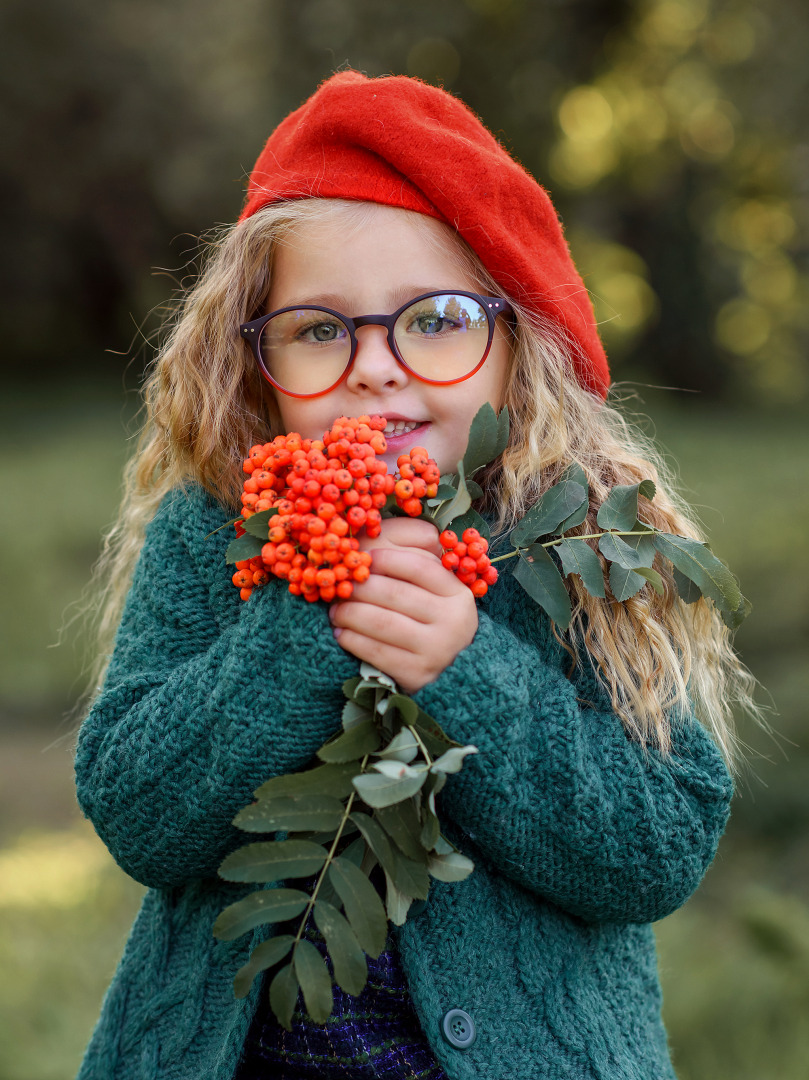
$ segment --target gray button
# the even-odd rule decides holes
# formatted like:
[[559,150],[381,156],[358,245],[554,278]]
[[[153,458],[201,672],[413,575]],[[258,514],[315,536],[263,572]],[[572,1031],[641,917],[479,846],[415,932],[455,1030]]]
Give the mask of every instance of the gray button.
[[442,1033],[447,1042],[457,1049],[467,1050],[474,1042],[476,1038],[476,1030],[474,1022],[467,1012],[459,1009],[451,1009],[444,1015],[442,1022]]

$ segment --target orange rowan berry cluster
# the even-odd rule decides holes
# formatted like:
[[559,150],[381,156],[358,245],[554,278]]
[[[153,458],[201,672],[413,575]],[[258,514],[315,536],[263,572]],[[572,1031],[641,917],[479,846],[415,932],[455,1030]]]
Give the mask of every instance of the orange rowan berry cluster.
[[411,451],[400,480],[388,473],[385,461],[377,457],[386,451],[383,416],[339,417],[321,441],[302,438],[297,432],[281,436],[266,444],[252,447],[242,467],[249,477],[244,483],[242,520],[258,512],[276,509],[268,524],[268,535],[260,556],[238,562],[232,580],[245,601],[254,587],[266,584],[271,574],[289,582],[289,591],[310,601],[350,598],[354,585],[370,576],[371,554],[360,550],[356,536],[362,528],[371,539],[381,534],[381,511],[392,494],[405,513],[418,517],[422,511],[422,498],[436,495],[439,469],[421,448]]
[[444,567],[452,571],[461,582],[469,587],[476,598],[486,595],[489,586],[494,585],[498,578],[498,571],[492,564],[487,554],[488,548],[488,541],[474,528],[467,528],[459,539],[456,533],[448,529],[440,533],[439,540],[444,551],[441,561]]

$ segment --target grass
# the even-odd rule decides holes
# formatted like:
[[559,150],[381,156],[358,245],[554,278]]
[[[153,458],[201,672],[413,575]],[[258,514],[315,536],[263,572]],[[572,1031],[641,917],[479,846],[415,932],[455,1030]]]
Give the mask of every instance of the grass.
[[[765,756],[754,761],[755,775],[743,781],[730,830],[702,887],[688,905],[657,926],[667,1023],[679,1080],[798,1080],[805,1076],[809,1047],[809,790],[806,746],[802,745],[805,708],[809,586],[805,570],[809,524],[809,459],[803,418],[758,416],[697,408],[663,408],[659,394],[646,392],[647,408],[655,417],[658,436],[679,463],[686,494],[698,507],[716,552],[730,563],[755,607],[736,639],[744,658],[775,699],[781,747],[749,730],[746,734]],[[70,1080],[77,1067],[143,891],[117,868],[74,804],[68,743],[51,745],[78,684],[79,654],[70,647],[47,648],[56,638],[65,607],[79,598],[97,552],[99,531],[115,516],[127,413],[116,400],[79,388],[37,404],[38,430],[31,436],[30,403],[7,395],[1,427],[0,478],[9,505],[17,507],[13,526],[0,534],[0,581],[10,614],[0,625],[3,698],[0,709],[0,1080]]]

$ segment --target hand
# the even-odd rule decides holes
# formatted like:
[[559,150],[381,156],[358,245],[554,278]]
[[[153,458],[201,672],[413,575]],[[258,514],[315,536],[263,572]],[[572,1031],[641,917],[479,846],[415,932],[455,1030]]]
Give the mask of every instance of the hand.
[[356,586],[351,599],[332,605],[330,614],[339,644],[347,651],[390,675],[405,693],[412,694],[434,680],[474,638],[478,622],[475,600],[469,589],[440,564],[437,530],[427,522],[396,518],[384,521],[382,534],[374,540],[362,539],[362,547],[372,551],[373,561],[369,580]]

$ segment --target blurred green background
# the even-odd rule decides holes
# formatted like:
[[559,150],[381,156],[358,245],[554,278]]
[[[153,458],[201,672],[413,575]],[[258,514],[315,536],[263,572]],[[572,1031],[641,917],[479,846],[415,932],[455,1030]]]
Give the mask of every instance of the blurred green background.
[[72,794],[71,736],[88,643],[80,622],[71,622],[118,499],[120,470],[137,427],[137,390],[164,304],[188,278],[201,232],[237,216],[248,170],[273,126],[337,67],[416,75],[457,92],[552,193],[599,314],[620,400],[669,452],[718,552],[738,574],[755,610],[736,638],[744,660],[761,682],[775,736],[744,728],[750,759],[718,858],[694,900],[658,926],[667,1023],[680,1080],[797,1080],[806,1076],[809,1052],[809,762],[805,734],[809,629],[809,447],[806,434],[809,409],[809,92],[809,8],[799,0],[412,0],[406,6],[387,0],[242,0],[235,6],[204,0],[113,0],[104,6],[85,0],[8,1],[0,11],[0,213],[8,250],[0,291],[4,391],[0,415],[0,469],[6,524],[0,535],[0,1006],[0,1080],[67,1080],[73,1076],[141,895],[81,819]]

